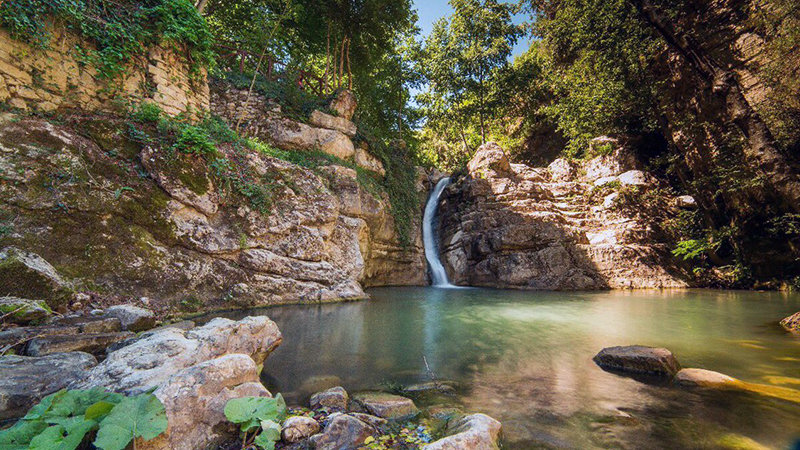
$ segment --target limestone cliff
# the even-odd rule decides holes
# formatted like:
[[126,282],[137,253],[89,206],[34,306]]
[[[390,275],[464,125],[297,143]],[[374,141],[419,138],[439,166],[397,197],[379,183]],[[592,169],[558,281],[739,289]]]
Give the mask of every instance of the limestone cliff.
[[[138,299],[157,308],[191,310],[302,301],[321,301],[364,298],[363,285],[425,284],[426,274],[418,223],[414,224],[411,248],[402,248],[386,198],[369,192],[357,182],[356,170],[331,164],[313,171],[258,152],[223,146],[216,150],[268,182],[272,193],[272,205],[266,214],[227,196],[208,163],[196,155],[168,152],[129,138],[124,118],[94,116],[68,116],[55,123],[35,117],[6,113],[0,116],[0,206],[3,224],[0,248],[14,247],[43,256],[74,289],[110,301]],[[427,191],[422,179],[417,185],[423,198]]]
[[[520,164],[511,164],[502,149],[497,144],[488,144],[480,148],[468,165],[467,173],[448,188],[443,195],[441,228],[443,261],[453,282],[462,285],[551,290],[574,290],[616,288],[673,288],[688,287],[686,277],[676,265],[658,232],[645,218],[628,215],[617,206],[620,194],[612,191],[628,186],[643,191],[655,188],[656,180],[639,170],[634,160],[621,148],[611,156],[599,157],[580,167],[565,160],[557,160],[547,168],[533,168]],[[606,194],[598,199],[598,193]]]

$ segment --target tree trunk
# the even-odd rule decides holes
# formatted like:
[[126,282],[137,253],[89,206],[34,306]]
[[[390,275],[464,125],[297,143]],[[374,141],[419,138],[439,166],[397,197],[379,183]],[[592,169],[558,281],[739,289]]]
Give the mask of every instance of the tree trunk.
[[347,62],[347,66],[348,78],[349,88],[352,92],[353,86],[353,77],[351,67],[350,59],[351,41],[349,37],[347,40],[347,50],[346,54]]
[[330,66],[330,53],[331,31],[331,25],[328,21],[327,37],[326,50],[326,56],[325,69],[323,77],[323,84],[322,89],[325,94],[328,90],[328,82]]
[[207,5],[208,0],[198,0],[195,6],[196,6],[198,13],[202,15]]
[[777,148],[774,137],[764,121],[744,97],[743,90],[734,73],[718,65],[692,37],[676,28],[666,16],[661,13],[651,0],[629,0],[637,9],[644,20],[658,32],[668,44],[688,61],[691,67],[710,83],[715,94],[724,96],[727,110],[725,115],[741,130],[747,141],[745,154],[756,163],[766,176],[768,181],[788,207],[796,212],[800,212],[800,181],[794,171]]

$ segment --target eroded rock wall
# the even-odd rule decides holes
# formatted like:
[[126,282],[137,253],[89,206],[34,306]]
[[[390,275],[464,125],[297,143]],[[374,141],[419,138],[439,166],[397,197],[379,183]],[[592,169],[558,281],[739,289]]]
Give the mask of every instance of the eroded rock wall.
[[445,190],[441,207],[441,227],[443,260],[451,280],[460,285],[549,290],[578,290],[612,288],[677,288],[689,286],[666,247],[646,221],[623,214],[614,207],[615,194],[611,194],[596,205],[589,201],[592,191],[604,185],[618,186],[631,185],[645,190],[657,183],[649,175],[637,169],[635,161],[622,150],[578,166],[565,160],[557,160],[548,168],[534,168],[509,162],[502,148],[495,144],[488,144],[480,148],[468,165],[468,173]]
[[[226,194],[214,183],[210,166],[198,156],[180,154],[171,159],[166,153],[125,138],[123,118],[76,117],[57,125],[35,118],[4,113],[0,118],[0,207],[8,231],[0,236],[0,248],[15,247],[43,256],[78,292],[90,292],[113,302],[138,300],[158,309],[183,311],[292,302],[326,301],[364,298],[363,285],[426,284],[426,274],[419,225],[415,224],[411,248],[402,248],[386,199],[371,194],[358,183],[355,170],[333,165],[314,171],[256,152],[235,156],[259,176],[272,181],[273,199],[269,212],[260,212]],[[230,159],[235,149],[222,147],[218,150]],[[426,196],[426,186],[420,181],[420,196]]]
[[145,59],[129,61],[129,69],[118,79],[108,81],[99,76],[96,69],[83,61],[80,51],[81,46],[91,45],[71,32],[59,27],[51,27],[52,38],[50,47],[45,50],[35,48],[11,37],[7,31],[0,29],[0,102],[5,102],[16,109],[49,112],[67,109],[78,109],[84,111],[118,111],[120,101],[140,102],[145,100],[158,104],[167,114],[176,115],[183,113],[196,114],[209,109],[209,91],[204,69],[195,80],[190,77],[189,63],[169,47],[153,47]]

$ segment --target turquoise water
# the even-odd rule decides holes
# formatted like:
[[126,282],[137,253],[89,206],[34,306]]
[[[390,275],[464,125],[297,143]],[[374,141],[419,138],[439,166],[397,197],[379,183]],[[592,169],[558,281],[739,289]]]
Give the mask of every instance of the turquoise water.
[[551,293],[473,289],[383,288],[370,290],[372,301],[318,306],[299,306],[231,313],[231,317],[265,313],[278,323],[284,335],[284,343],[265,364],[264,379],[271,389],[301,401],[313,378],[323,376],[341,383],[348,390],[401,385],[435,378],[459,381],[465,389],[451,401],[470,411],[486,412],[504,423],[504,448],[519,449],[551,448],[690,449],[758,448],[789,449],[800,436],[800,404],[743,392],[711,392],[645,384],[597,368],[591,359],[602,347],[637,344],[666,347],[674,352],[684,367],[698,367],[719,371],[751,383],[800,389],[800,337],[787,333],[776,322],[800,309],[800,295],[723,291]]

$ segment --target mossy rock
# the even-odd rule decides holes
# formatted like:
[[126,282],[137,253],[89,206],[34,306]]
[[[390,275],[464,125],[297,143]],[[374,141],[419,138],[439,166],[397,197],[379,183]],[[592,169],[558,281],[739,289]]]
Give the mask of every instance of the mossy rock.
[[0,316],[3,316],[3,321],[20,324],[38,323],[50,316],[52,312],[47,304],[40,300],[32,300],[22,299],[15,297],[0,297]]
[[67,306],[74,294],[72,287],[60,277],[54,268],[40,256],[11,247],[0,251],[0,293],[21,298],[32,298],[44,301],[48,307],[54,310],[62,309]]

